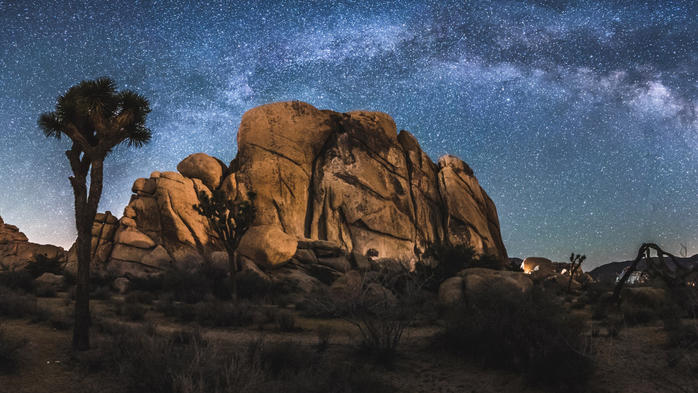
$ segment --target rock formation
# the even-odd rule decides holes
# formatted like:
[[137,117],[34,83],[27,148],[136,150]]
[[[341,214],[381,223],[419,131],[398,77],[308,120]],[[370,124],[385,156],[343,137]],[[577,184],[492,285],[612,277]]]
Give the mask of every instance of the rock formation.
[[36,254],[46,254],[47,257],[52,258],[58,257],[62,258],[65,252],[63,248],[51,245],[42,245],[29,242],[27,237],[16,226],[4,223],[2,217],[0,217],[0,270],[15,268],[20,268],[33,259]]
[[183,268],[207,262],[215,263],[223,248],[205,219],[194,210],[198,193],[222,189],[230,200],[244,200],[250,191],[255,193],[256,221],[242,242],[238,253],[245,258],[244,266],[259,265],[271,281],[277,276],[295,276],[300,271],[317,278],[306,286],[329,285],[342,274],[352,270],[365,271],[378,268],[384,259],[409,263],[419,259],[430,243],[469,244],[479,253],[492,254],[506,262],[507,256],[501,237],[496,209],[466,163],[453,156],[442,157],[436,164],[423,152],[414,136],[405,130],[398,132],[394,120],[385,113],[361,111],[342,113],[317,109],[308,104],[296,101],[270,104],[255,108],[244,114],[237,137],[238,156],[227,166],[218,159],[199,153],[186,158],[177,166],[178,172],[155,172],[147,179],[136,179],[132,189],[134,194],[117,226],[112,215],[100,217],[93,232],[94,259],[122,272],[152,273],[172,268]]

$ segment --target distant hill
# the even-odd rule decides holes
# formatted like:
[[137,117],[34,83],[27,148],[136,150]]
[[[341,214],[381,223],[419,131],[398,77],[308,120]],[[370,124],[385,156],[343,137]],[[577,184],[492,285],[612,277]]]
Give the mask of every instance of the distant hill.
[[[589,272],[588,273],[597,281],[615,280],[618,275],[628,266],[632,265],[633,260],[628,260],[630,261],[616,262],[609,263],[598,267]],[[688,267],[698,265],[698,254],[687,258],[677,257],[677,261],[682,265]],[[646,259],[642,259],[638,265],[638,270],[645,270],[647,263]]]

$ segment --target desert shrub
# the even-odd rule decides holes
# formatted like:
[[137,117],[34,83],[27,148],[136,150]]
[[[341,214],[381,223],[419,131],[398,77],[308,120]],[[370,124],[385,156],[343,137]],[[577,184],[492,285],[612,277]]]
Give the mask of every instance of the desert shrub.
[[[161,276],[161,290],[172,293],[177,301],[182,301],[191,304],[203,301],[207,294],[213,294],[217,299],[226,300],[230,299],[230,285],[226,270],[213,267],[208,264],[204,264],[197,270],[193,271],[185,270],[181,270],[169,272]],[[137,287],[132,286],[133,289],[140,289]]]
[[210,293],[220,300],[230,300],[231,296],[230,281],[227,270],[215,267],[207,263],[204,263],[200,270],[203,275],[206,282],[208,293]]
[[302,316],[310,318],[320,318],[329,319],[338,317],[336,308],[334,304],[336,302],[335,295],[326,291],[314,291],[305,296],[305,299],[296,305],[296,310],[299,311]]
[[127,303],[124,304],[122,313],[128,320],[133,321],[141,321],[145,320],[145,316],[147,312],[147,308],[140,304],[131,304]]
[[320,352],[326,350],[329,345],[330,339],[334,332],[334,328],[329,325],[320,325],[317,329],[317,333],[318,341],[317,348]]
[[563,305],[548,293],[536,288],[525,294],[492,289],[482,291],[480,295],[452,309],[445,319],[446,326],[443,332],[437,335],[434,342],[437,346],[459,354],[464,354],[481,360],[486,366],[521,371],[528,383],[534,385],[544,385],[563,390],[582,390],[590,377],[594,364],[590,356],[584,354],[589,352],[588,341],[584,335],[586,328],[583,320],[572,316]]
[[620,312],[612,312],[607,315],[602,322],[602,324],[605,328],[607,337],[615,338],[627,327],[626,322],[623,316]]
[[264,323],[275,323],[277,319],[280,309],[274,306],[269,306],[271,307],[262,307],[260,311],[262,316],[261,319]]
[[122,317],[125,304],[125,302],[121,301],[113,301],[111,305],[113,311],[115,315],[120,316]]
[[285,332],[292,332],[296,330],[296,319],[295,315],[291,312],[287,310],[282,310],[276,315],[276,319],[275,321],[277,326],[280,331]]
[[20,290],[28,293],[33,290],[33,277],[24,269],[16,269],[12,267],[8,269],[0,272],[0,286],[8,288],[14,290]]
[[140,304],[151,305],[155,299],[155,295],[149,292],[138,290],[130,291],[124,298],[124,302],[128,304]]
[[267,297],[271,294],[273,284],[256,274],[239,274],[236,279],[237,281],[237,291],[239,297],[243,299],[263,299]]
[[659,319],[660,315],[659,311],[655,308],[633,304],[623,303],[621,306],[621,311],[623,315],[625,323],[629,326],[634,326],[649,323]]
[[62,275],[64,279],[64,283],[66,287],[74,286],[77,285],[77,277],[76,273],[70,271],[66,269],[62,271]]
[[62,272],[62,264],[59,257],[48,257],[47,254],[36,254],[27,264],[24,268],[27,273],[34,279],[45,273],[51,273],[59,276]]
[[605,281],[599,282],[592,282],[583,284],[582,288],[586,294],[589,300],[588,303],[592,304],[596,304],[599,300],[602,295],[614,291],[615,285],[613,282]]
[[141,291],[155,293],[159,292],[163,290],[163,285],[164,279],[163,275],[151,275],[140,277],[130,275],[125,276],[129,281],[131,283],[129,287],[129,291]]
[[42,323],[49,322],[54,315],[46,308],[37,306],[32,311],[30,315],[29,322],[32,323]]
[[37,310],[39,308],[35,299],[27,297],[21,292],[0,286],[0,316],[19,318],[34,314]]
[[174,271],[164,275],[163,280],[163,290],[172,293],[177,301],[182,301],[191,304],[203,301],[206,294],[210,293],[210,289],[205,275],[201,272],[178,271]]
[[254,315],[252,307],[248,304],[243,302],[239,302],[235,305],[231,303],[224,302],[212,296],[208,296],[205,301],[195,305],[195,316],[197,323],[203,326],[218,327],[231,327],[235,326],[239,327],[252,325],[254,319]]
[[165,303],[161,302],[158,306],[158,310],[162,312],[168,317],[173,317],[182,323],[195,322],[202,326],[211,327],[241,327],[251,325],[254,321],[254,311],[251,305],[245,302],[240,302],[236,305],[231,303],[222,301],[210,294],[203,301],[195,304],[168,302]]
[[663,323],[663,327],[667,335],[668,347],[680,350],[698,349],[698,325],[695,324],[695,320],[688,323],[682,319],[682,314],[684,310],[677,303],[666,307],[662,311],[661,318]]
[[682,287],[670,287],[666,289],[669,295],[669,299],[671,303],[677,306],[683,316],[694,318],[698,317],[698,288],[691,286],[686,286]]
[[427,261],[432,260],[436,264],[417,263],[416,268],[417,272],[421,273],[424,277],[431,277],[431,281],[425,282],[424,289],[428,290],[432,292],[437,292],[440,284],[445,280],[456,275],[456,274],[464,269],[471,268],[486,268],[496,270],[502,270],[504,266],[501,260],[492,255],[484,254],[478,255],[475,251],[473,247],[461,244],[455,246],[446,244],[438,244],[428,247],[423,255],[423,259]]
[[107,269],[105,270],[101,270],[90,275],[90,286],[91,290],[104,287],[109,287],[119,275],[116,269]]
[[100,287],[96,289],[91,293],[90,292],[90,297],[91,299],[100,300],[110,300],[112,296],[112,294],[111,290],[107,287]]
[[19,361],[17,351],[27,344],[27,340],[14,338],[8,336],[4,328],[0,324],[0,373],[8,373],[16,371],[19,365]]
[[48,318],[48,323],[50,327],[56,330],[68,330],[72,328],[74,320],[71,318],[70,314],[58,312],[58,313],[53,314]]
[[67,291],[67,298],[72,301],[75,301],[76,299],[76,286],[70,286]]
[[392,388],[378,381],[369,369],[350,369],[334,363],[323,362],[320,357],[298,343],[288,341],[272,343],[261,339],[252,341],[240,350],[224,353],[216,343],[205,339],[199,331],[181,331],[169,335],[149,334],[145,328],[120,325],[110,325],[109,330],[110,336],[99,344],[101,368],[118,374],[126,391],[151,392],[283,392],[390,392]]
[[57,296],[57,291],[53,285],[46,283],[35,284],[33,293],[38,297],[49,298],[53,298]]
[[304,313],[312,312],[317,315],[340,317],[355,326],[359,333],[355,338],[359,353],[371,356],[376,363],[391,367],[405,330],[410,324],[424,310],[424,305],[419,302],[424,299],[419,294],[425,282],[421,275],[398,269],[396,270],[386,270],[376,277],[365,274],[360,283],[348,285],[346,289],[339,292],[322,294],[309,298],[309,302],[304,307]]

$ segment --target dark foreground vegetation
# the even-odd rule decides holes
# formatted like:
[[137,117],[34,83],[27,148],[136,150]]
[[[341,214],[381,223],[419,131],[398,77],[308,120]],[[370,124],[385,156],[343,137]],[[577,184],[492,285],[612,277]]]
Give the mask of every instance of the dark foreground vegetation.
[[[72,365],[88,375],[104,376],[119,382],[110,391],[125,392],[379,392],[404,390],[392,377],[410,357],[435,357],[475,363],[481,371],[493,369],[518,375],[521,384],[546,391],[588,391],[596,378],[610,366],[599,353],[612,343],[629,339],[631,330],[656,325],[666,354],[655,364],[630,363],[649,375],[660,391],[698,391],[697,365],[698,333],[695,321],[698,299],[695,287],[669,288],[661,282],[650,282],[632,289],[617,306],[609,301],[613,283],[589,283],[575,293],[557,292],[538,284],[527,293],[512,293],[500,287],[486,288],[449,308],[438,304],[436,292],[442,280],[462,267],[502,267],[494,262],[462,250],[441,250],[441,257],[460,257],[436,270],[423,266],[412,272],[403,269],[348,275],[342,288],[313,294],[292,308],[287,287],[244,276],[239,277],[237,303],[230,302],[230,285],[223,270],[206,269],[196,272],[175,272],[156,278],[133,279],[125,293],[119,293],[110,275],[94,275],[91,284],[91,298],[95,300],[91,324],[95,349],[72,354]],[[51,261],[38,260],[28,270],[0,272],[0,319],[5,320],[26,320],[35,330],[60,331],[72,329],[75,280],[68,273],[62,286],[36,284],[35,278],[55,267]],[[27,340],[9,332],[0,325],[0,376],[22,373]],[[415,335],[424,338],[416,345],[410,343]]]
[[217,342],[205,339],[200,330],[181,330],[168,334],[158,333],[156,329],[139,326],[133,327],[118,323],[103,326],[108,336],[100,342],[97,350],[83,362],[94,371],[104,369],[117,373],[125,391],[152,392],[331,392],[388,392],[393,390],[375,378],[374,372],[364,365],[348,365],[327,361],[322,354],[291,339],[275,342],[267,341],[262,334],[256,339],[242,343],[234,348],[225,348]]

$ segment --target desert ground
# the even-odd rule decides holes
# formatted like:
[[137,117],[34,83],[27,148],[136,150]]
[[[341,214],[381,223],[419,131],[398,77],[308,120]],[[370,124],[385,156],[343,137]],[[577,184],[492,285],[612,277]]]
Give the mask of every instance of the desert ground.
[[[71,350],[70,316],[72,303],[67,292],[59,292],[53,297],[23,296],[47,314],[32,312],[22,317],[2,316],[1,325],[4,340],[21,340],[25,344],[15,351],[14,366],[0,374],[0,392],[97,392],[152,391],[137,385],[118,368],[126,366],[113,359],[108,352],[118,330],[156,337],[163,337],[185,331],[198,335],[219,353],[230,354],[244,351],[248,343],[264,341],[262,345],[272,347],[281,342],[312,357],[312,363],[321,366],[347,368],[349,374],[364,373],[370,384],[382,389],[403,392],[541,392],[560,390],[554,386],[530,386],[520,372],[486,366],[480,360],[435,347],[433,337],[444,329],[444,319],[414,320],[405,330],[394,360],[388,365],[376,363],[369,355],[361,355],[357,349],[358,328],[343,318],[308,318],[304,313],[258,301],[245,303],[252,312],[270,316],[266,319],[257,317],[245,327],[203,327],[197,321],[185,322],[180,318],[164,315],[161,299],[135,299],[116,294],[103,294],[91,302],[93,323],[91,329],[92,351],[76,353]],[[694,354],[691,349],[680,350],[671,345],[662,320],[652,318],[646,323],[619,322],[616,333],[611,333],[606,323],[592,320],[592,305],[570,311],[585,320],[589,349],[586,354],[593,360],[594,369],[582,391],[610,392],[695,391],[697,375],[691,364]],[[336,391],[357,391],[367,381],[354,381]],[[277,322],[280,312],[293,319],[291,325]],[[325,345],[321,348],[319,332],[324,332]],[[694,324],[694,319],[684,319],[684,324]],[[138,309],[129,311],[129,304]]]

